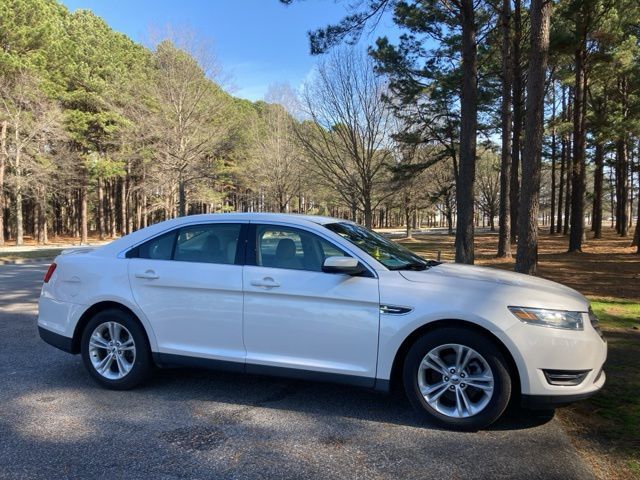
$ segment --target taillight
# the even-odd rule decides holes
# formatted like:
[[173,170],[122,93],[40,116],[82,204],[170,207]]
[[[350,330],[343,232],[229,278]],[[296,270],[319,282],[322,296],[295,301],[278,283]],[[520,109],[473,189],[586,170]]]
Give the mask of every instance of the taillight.
[[49,267],[44,277],[44,283],[48,283],[48,282],[52,276],[56,269],[57,265],[56,263],[52,263]]

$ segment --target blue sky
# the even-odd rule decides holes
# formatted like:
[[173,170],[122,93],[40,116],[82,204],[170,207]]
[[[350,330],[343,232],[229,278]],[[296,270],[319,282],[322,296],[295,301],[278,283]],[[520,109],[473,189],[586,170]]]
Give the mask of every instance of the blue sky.
[[[186,26],[201,36],[212,41],[216,55],[226,73],[231,76],[232,93],[237,96],[254,100],[262,99],[270,84],[289,83],[294,89],[298,88],[318,60],[310,55],[307,31],[340,20],[345,14],[349,0],[301,0],[288,7],[275,0],[61,0],[72,11],[80,8],[89,9],[102,18],[114,29],[126,34],[135,41],[147,43],[150,31],[163,29],[170,25],[176,27]],[[361,43],[370,45],[378,34],[391,32],[393,28],[391,19],[387,17],[381,24],[373,37],[363,38]]]

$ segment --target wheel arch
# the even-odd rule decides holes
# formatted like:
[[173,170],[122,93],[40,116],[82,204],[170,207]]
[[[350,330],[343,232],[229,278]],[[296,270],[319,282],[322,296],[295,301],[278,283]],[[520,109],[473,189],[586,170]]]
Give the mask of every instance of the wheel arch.
[[76,324],[72,338],[71,349],[74,354],[80,353],[81,348],[80,344],[83,332],[86,326],[93,316],[102,311],[109,309],[118,309],[130,315],[141,327],[145,333],[146,339],[151,350],[151,337],[146,327],[137,314],[130,308],[119,302],[111,300],[104,300],[93,304],[82,313]]
[[507,362],[507,366],[513,382],[512,396],[519,396],[521,393],[521,374],[518,368],[515,360],[511,352],[505,344],[491,331],[475,323],[464,320],[456,319],[443,319],[427,323],[417,328],[407,336],[398,349],[395,354],[392,366],[390,380],[389,389],[395,389],[401,381],[404,362],[407,352],[417,339],[430,332],[442,328],[457,327],[472,330],[486,337],[497,346]]

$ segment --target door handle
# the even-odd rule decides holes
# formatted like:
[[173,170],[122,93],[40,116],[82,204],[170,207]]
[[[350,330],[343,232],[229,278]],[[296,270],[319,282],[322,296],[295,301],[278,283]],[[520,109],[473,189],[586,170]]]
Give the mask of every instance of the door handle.
[[270,277],[266,277],[261,280],[254,280],[249,283],[253,286],[268,288],[273,288],[278,287],[281,285],[272,278]]
[[149,279],[151,280],[160,278],[158,277],[160,276],[156,274],[155,271],[151,270],[147,270],[144,272],[136,272],[135,275],[136,278],[145,279]]

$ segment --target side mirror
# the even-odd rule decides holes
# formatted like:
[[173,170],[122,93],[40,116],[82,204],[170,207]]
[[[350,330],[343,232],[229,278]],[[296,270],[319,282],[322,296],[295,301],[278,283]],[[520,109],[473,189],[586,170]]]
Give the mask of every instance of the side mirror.
[[359,262],[356,258],[343,256],[333,256],[325,259],[322,269],[323,272],[328,273],[335,273],[351,275],[353,276],[362,274],[366,269]]

